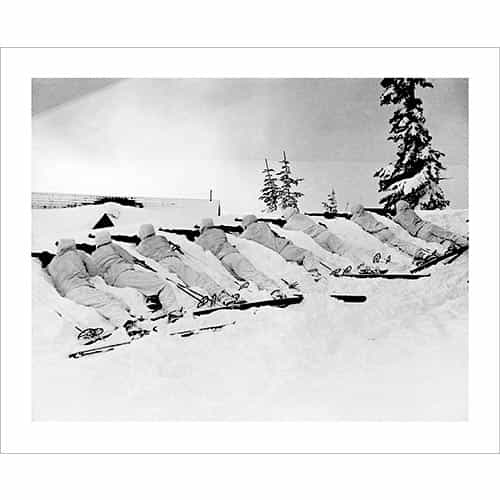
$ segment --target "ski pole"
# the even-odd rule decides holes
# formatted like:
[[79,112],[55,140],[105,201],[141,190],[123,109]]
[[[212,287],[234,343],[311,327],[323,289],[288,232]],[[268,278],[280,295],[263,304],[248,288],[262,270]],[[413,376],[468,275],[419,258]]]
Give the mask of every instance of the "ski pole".
[[331,272],[335,271],[333,269],[322,261],[320,259],[319,263],[329,271]]
[[204,295],[200,293],[186,285],[171,279],[172,278],[165,277],[165,279],[175,285],[180,289],[184,291],[189,294],[193,294],[190,296],[195,296],[199,298],[205,297],[204,296]]
[[[78,335],[78,339],[79,339],[86,336],[84,335],[92,335],[90,336],[100,335],[104,333],[104,329],[102,327],[92,328],[93,327],[82,328],[76,324],[73,324],[73,327],[79,332]],[[53,309],[56,314],[62,319],[66,321],[70,321],[72,322],[75,320],[71,320],[63,315],[57,310]]]
[[183,289],[187,291],[200,298],[206,297],[204,295],[197,291],[182,283],[178,283],[177,285]]
[[[167,277],[164,278],[164,279],[174,284],[180,289],[184,291],[184,287],[188,289],[191,293],[198,295],[200,299],[201,298],[205,296],[191,289],[185,285],[183,285]],[[134,258],[134,263],[144,268],[153,272],[158,272],[157,270],[149,266],[145,261],[138,259]]]
[[199,295],[184,287],[181,284],[173,282],[171,279],[170,281],[167,277],[167,280],[175,284],[178,289],[179,289],[189,296],[197,300],[201,298],[200,297]]
[[67,321],[73,323],[72,327],[73,326],[78,332],[81,332],[85,330],[86,329],[82,329],[78,324],[75,324],[75,320],[73,318],[69,318],[67,315],[63,315],[60,311],[52,307],[51,309],[62,319],[65,321]]
[[[207,297],[193,290],[187,286],[177,282],[165,276],[164,279],[174,284],[178,288],[183,291],[191,297],[199,301],[207,299],[205,298]],[[145,261],[135,258],[134,259],[134,263],[146,269],[156,273],[157,270],[149,266]]]
[[[171,279],[165,276],[164,279],[174,284],[177,288],[181,290],[192,298],[196,300],[199,304],[203,304],[210,300],[208,296],[203,295],[190,288],[186,285],[184,285]],[[134,259],[134,263],[144,268],[156,273],[158,271],[148,265],[145,261],[135,258]]]
[[166,280],[172,283],[179,289],[192,298],[197,301],[199,307],[200,306],[206,304],[211,298],[200,293],[167,277],[165,277]]

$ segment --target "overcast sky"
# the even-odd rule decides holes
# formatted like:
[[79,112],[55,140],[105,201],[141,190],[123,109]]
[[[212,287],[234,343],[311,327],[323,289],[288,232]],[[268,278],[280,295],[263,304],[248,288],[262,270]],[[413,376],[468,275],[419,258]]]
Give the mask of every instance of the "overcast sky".
[[[305,179],[300,187],[305,195],[301,205],[302,209],[319,209],[332,186],[336,189],[341,207],[355,200],[374,206],[379,198],[373,172],[394,158],[395,146],[386,140],[392,108],[379,106],[380,80],[370,79],[140,79],[98,82],[94,80],[88,84],[69,81],[65,92],[63,81],[44,80],[33,84],[33,109],[42,110],[33,117],[33,190],[92,193],[107,193],[181,197],[205,197],[213,189],[225,212],[243,212],[263,208],[258,200],[265,156],[275,168],[285,149],[295,174]],[[444,163],[448,168],[442,185],[454,208],[467,208],[468,129],[467,81],[455,79],[434,79],[435,88],[420,91],[434,147],[445,153]]]

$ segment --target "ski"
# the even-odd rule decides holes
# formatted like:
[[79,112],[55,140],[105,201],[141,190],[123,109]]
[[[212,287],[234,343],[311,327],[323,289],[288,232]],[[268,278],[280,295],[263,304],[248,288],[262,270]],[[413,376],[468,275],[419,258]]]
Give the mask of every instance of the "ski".
[[131,344],[133,340],[131,340],[119,343],[109,344],[104,346],[100,346],[75,352],[69,354],[68,357],[72,359],[78,359],[85,356],[102,353],[106,352],[111,351],[118,347]]
[[184,330],[184,331],[173,332],[168,335],[175,336],[179,336],[184,338],[189,336],[196,335],[209,331],[216,331],[221,329],[227,326],[230,326],[236,324],[236,320],[230,323],[226,323],[193,329]]
[[409,279],[411,280],[428,277],[431,275],[429,274],[415,274],[395,273],[391,273],[377,274],[373,273],[361,274],[347,273],[349,274],[342,274],[337,277],[340,278],[361,278],[359,279],[368,278],[372,278],[395,279]]
[[150,321],[155,322],[163,319],[168,318],[169,314],[167,313],[166,313],[159,316],[154,317],[154,316],[148,318]]
[[[148,333],[123,342],[97,346],[93,348],[86,349],[74,352],[69,354],[68,357],[72,359],[78,359],[86,356],[103,353],[115,350],[117,348],[127,345],[129,345],[142,338],[151,335],[152,332],[156,333],[156,330],[153,330]],[[187,337],[209,331],[216,331],[228,326],[234,325],[236,321],[229,323],[224,323],[202,327],[199,327],[171,332],[168,334],[171,336]]]
[[208,314],[222,310],[245,310],[253,308],[266,306],[285,307],[289,305],[301,303],[303,299],[303,295],[295,295],[281,299],[273,299],[258,301],[237,303],[226,306],[216,306],[218,307],[200,309],[193,312],[193,316],[199,316]]
[[330,297],[334,298],[341,301],[348,303],[362,303],[366,301],[367,297],[364,295],[356,295],[336,294],[330,294]]
[[416,273],[422,270],[432,266],[438,263],[453,257],[457,257],[466,251],[469,247],[464,247],[466,248],[461,248],[452,252],[447,253],[443,255],[438,256],[428,259],[421,264],[410,270],[410,273]]
[[452,263],[456,260],[468,250],[468,246],[463,249],[463,251],[458,252],[453,255],[452,255],[450,259],[444,262],[444,265],[448,265]]

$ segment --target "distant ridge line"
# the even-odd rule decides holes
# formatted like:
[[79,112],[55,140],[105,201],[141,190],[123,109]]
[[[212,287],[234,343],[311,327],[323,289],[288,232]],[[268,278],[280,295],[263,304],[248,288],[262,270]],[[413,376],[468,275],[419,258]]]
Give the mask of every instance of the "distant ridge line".
[[87,194],[48,192],[32,192],[32,209],[68,208],[89,205],[101,204],[107,202],[114,202],[123,205],[142,207],[174,207],[183,201],[187,201],[200,204],[200,208],[204,204],[211,214],[220,215],[220,200],[215,200],[211,201],[207,199],[187,198],[177,198],[155,197],[138,196]]

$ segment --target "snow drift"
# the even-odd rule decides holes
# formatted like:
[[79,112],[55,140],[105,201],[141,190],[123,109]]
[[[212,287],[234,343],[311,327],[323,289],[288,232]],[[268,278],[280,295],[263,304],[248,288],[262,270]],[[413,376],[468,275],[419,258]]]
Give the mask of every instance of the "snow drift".
[[[463,420],[467,418],[467,376],[468,258],[466,253],[452,264],[431,267],[431,277],[413,281],[336,279],[315,283],[301,268],[256,243],[229,236],[230,240],[260,269],[275,279],[298,280],[305,299],[301,304],[284,309],[266,308],[238,312],[221,311],[196,320],[188,317],[122,349],[77,360],[68,359],[67,354],[77,347],[75,326],[108,326],[96,313],[59,296],[36,260],[32,260],[33,286],[33,416],[34,420],[442,420]],[[33,251],[54,250],[53,242],[62,237],[73,237],[79,242],[87,242],[90,229],[109,207],[97,206],[33,211]],[[187,209],[172,210],[120,207],[119,217],[113,220],[112,234],[136,234],[140,224],[148,222],[165,227],[192,227],[201,216]],[[358,246],[369,259],[377,250],[385,256],[391,254],[395,269],[399,271],[410,268],[410,258],[384,245],[350,221],[337,219],[325,221],[337,234]],[[181,236],[169,235],[170,239],[183,246],[190,264],[204,270],[226,287],[234,287],[234,281],[215,258]],[[422,217],[465,234],[467,211],[422,212]],[[182,338],[168,336],[168,331],[235,320],[236,324],[217,332]],[[276,229],[299,245],[311,249],[329,264],[342,265],[342,260],[326,253],[305,235]],[[139,313],[145,309],[141,299],[133,289],[110,289]],[[365,294],[368,298],[364,304],[347,304],[328,297],[331,292]],[[400,237],[424,245],[390,221],[384,220]],[[180,302],[191,309],[194,304],[189,297],[177,294]],[[234,223],[231,215],[215,220],[222,223]],[[109,289],[99,277],[96,286]],[[132,252],[134,247],[123,245]]]

